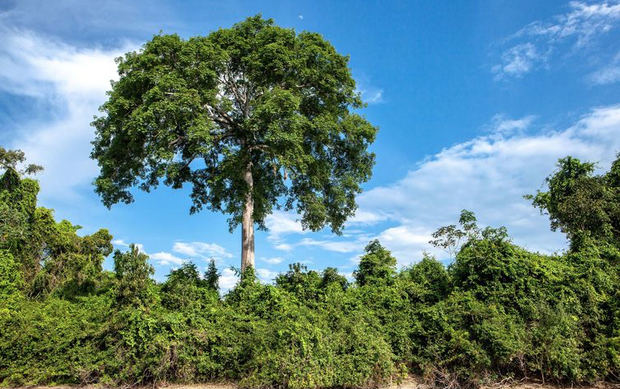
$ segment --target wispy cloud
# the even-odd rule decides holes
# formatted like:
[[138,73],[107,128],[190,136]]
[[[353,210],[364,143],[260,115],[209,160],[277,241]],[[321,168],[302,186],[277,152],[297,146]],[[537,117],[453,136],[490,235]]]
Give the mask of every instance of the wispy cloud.
[[234,256],[223,247],[215,243],[199,242],[175,242],[172,250],[177,253],[186,255],[195,258],[212,258],[216,259],[231,258]]
[[181,258],[174,255],[168,252],[156,252],[158,253],[148,254],[149,258],[155,261],[161,265],[172,265],[170,264],[180,265],[188,261],[186,258]]
[[503,114],[497,114],[492,118],[491,123],[488,127],[489,132],[495,134],[503,135],[504,136],[508,135],[521,134],[525,130],[529,128],[536,117],[534,115],[530,115],[520,118],[516,119],[510,118]]
[[365,238],[363,233],[362,235],[353,240],[347,240],[323,239],[319,240],[311,238],[305,238],[296,243],[295,246],[313,246],[318,247],[324,250],[329,251],[340,253],[349,253],[359,251],[368,241],[366,237]]
[[[553,56],[558,52],[566,51],[573,53],[584,51],[601,36],[617,28],[620,20],[620,1],[607,1],[596,3],[588,3],[580,1],[571,1],[569,5],[569,11],[563,14],[558,14],[548,21],[535,21],[525,26],[506,40],[504,46],[509,46],[501,51],[499,63],[495,64],[491,69],[497,80],[513,77],[519,77],[541,67],[547,67]],[[566,46],[568,50],[560,50]]]
[[284,251],[289,251],[294,247],[284,241],[284,236],[291,234],[303,234],[307,232],[302,226],[300,222],[297,220],[298,216],[291,212],[285,212],[276,210],[266,218],[265,223],[268,229],[268,235],[267,239],[273,244],[276,249]]
[[620,51],[614,57],[610,63],[596,70],[589,75],[588,79],[592,84],[597,85],[603,85],[612,84],[620,81]]
[[494,66],[492,69],[496,79],[500,79],[509,76],[520,77],[524,74],[529,72],[542,63],[546,62],[549,54],[548,52],[543,53],[538,51],[538,50],[534,44],[528,42],[528,43],[519,44],[503,52],[501,56],[501,63]]
[[17,136],[11,140],[9,146],[24,150],[30,161],[43,165],[45,169],[38,177],[41,183],[41,195],[43,199],[54,199],[60,201],[74,201],[79,197],[77,189],[90,183],[97,173],[97,166],[89,157],[94,131],[89,125],[99,105],[105,100],[105,92],[110,86],[110,81],[116,77],[116,66],[114,58],[129,50],[129,46],[112,50],[95,48],[81,49],[50,39],[41,37],[29,31],[0,29],[0,39],[4,42],[0,47],[0,91],[30,98],[42,105],[51,107],[52,114],[42,119],[35,119],[18,124],[18,128],[12,129]]
[[383,102],[383,89],[373,89],[369,90],[361,90],[362,97],[363,101],[369,104],[374,104]]
[[357,72],[354,74],[357,84],[357,91],[361,96],[362,100],[366,103],[371,105],[385,102],[384,99],[384,92],[383,88],[378,87],[370,78],[368,75],[363,72]]
[[279,264],[283,262],[284,260],[284,258],[280,257],[271,257],[269,258],[261,257],[260,260],[269,264]]

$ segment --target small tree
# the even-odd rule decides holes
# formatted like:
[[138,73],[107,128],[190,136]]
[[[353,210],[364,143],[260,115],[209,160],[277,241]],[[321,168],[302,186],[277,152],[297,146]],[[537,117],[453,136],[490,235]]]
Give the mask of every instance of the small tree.
[[5,171],[12,170],[20,174],[20,175],[35,174],[38,172],[43,170],[42,166],[34,164],[28,164],[20,170],[17,166],[24,163],[26,159],[24,152],[18,149],[14,150],[8,150],[0,146],[0,169]]
[[148,262],[148,256],[140,251],[137,246],[132,244],[127,252],[124,253],[118,250],[114,254],[114,270],[117,280],[117,301],[118,305],[123,306],[131,305],[138,306],[147,305],[150,301],[152,292],[150,289],[154,282],[150,278],[154,273],[154,269]]
[[533,205],[549,216],[552,230],[561,229],[571,241],[573,249],[577,248],[585,236],[618,244],[620,237],[620,153],[608,173],[601,175],[594,174],[596,164],[588,162],[582,162],[578,159],[569,156],[559,160],[557,164],[558,170],[545,179],[549,190],[545,192],[539,191],[534,195],[526,195],[525,198],[532,200]]
[[460,215],[459,222],[460,228],[455,225],[454,224],[438,228],[432,235],[433,239],[429,243],[434,246],[445,250],[452,259],[456,256],[462,244],[467,241],[477,237],[480,235],[480,231],[477,225],[477,220],[473,212],[463,209]]
[[390,284],[396,274],[396,270],[397,260],[392,256],[390,251],[383,247],[378,240],[373,240],[365,247],[365,254],[361,257],[358,270],[354,272],[354,276],[358,285],[375,284]]
[[210,259],[209,265],[205,274],[204,280],[206,285],[209,289],[217,292],[219,289],[219,279],[220,275],[217,270],[214,259]]
[[340,231],[346,219],[356,211],[355,195],[360,192],[360,184],[369,179],[375,156],[366,149],[374,140],[377,129],[353,110],[364,107],[348,67],[348,57],[338,54],[332,45],[318,34],[277,27],[272,20],[254,16],[228,29],[221,29],[206,36],[184,40],[176,35],[157,35],[138,52],[132,52],[118,59],[119,82],[113,82],[108,101],[99,109],[104,113],[93,122],[96,132],[92,157],[98,161],[101,171],[94,184],[105,205],[134,201],[130,189],[137,185],[147,192],[162,182],[176,189],[187,183],[192,186],[192,214],[205,207],[228,214],[230,230],[242,224],[242,252],[241,271],[254,264],[254,223],[265,229],[265,219],[275,207],[300,212],[302,227],[317,230],[328,224],[335,233]]

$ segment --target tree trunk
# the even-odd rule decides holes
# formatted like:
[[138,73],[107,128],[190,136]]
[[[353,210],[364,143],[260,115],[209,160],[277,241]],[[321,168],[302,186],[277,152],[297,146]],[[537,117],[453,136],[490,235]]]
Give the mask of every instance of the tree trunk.
[[242,218],[242,243],[241,266],[241,270],[242,274],[248,267],[254,267],[255,263],[254,242],[254,229],[253,212],[254,208],[253,189],[252,163],[249,162],[244,173],[244,180],[248,187],[248,191],[246,195]]

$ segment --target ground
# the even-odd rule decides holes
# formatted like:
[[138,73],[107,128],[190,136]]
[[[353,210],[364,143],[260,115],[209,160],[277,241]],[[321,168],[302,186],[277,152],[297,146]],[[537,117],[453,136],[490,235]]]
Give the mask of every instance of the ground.
[[[519,382],[515,383],[499,383],[495,385],[487,386],[480,389],[552,389],[569,388],[555,385],[544,384],[533,382]],[[188,385],[174,384],[168,385],[159,385],[158,388],[165,389],[236,389],[235,384],[190,384]],[[421,383],[414,379],[409,379],[398,385],[389,386],[382,389],[429,389],[429,386]],[[620,383],[600,383],[592,386],[580,386],[579,389],[620,389]],[[72,386],[39,386],[35,387],[30,387],[27,389],[75,389],[78,387]],[[102,386],[84,386],[79,389],[102,389]],[[154,387],[145,387],[142,389],[152,388]],[[139,389],[136,386],[131,389]]]

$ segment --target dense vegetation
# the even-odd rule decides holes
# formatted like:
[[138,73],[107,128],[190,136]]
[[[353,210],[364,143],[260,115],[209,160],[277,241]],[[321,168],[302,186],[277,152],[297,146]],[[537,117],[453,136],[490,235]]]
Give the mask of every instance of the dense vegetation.
[[[37,169],[15,170],[23,155],[0,150],[3,170],[0,183],[0,384],[9,385],[98,382],[112,384],[232,380],[244,387],[361,387],[397,380],[407,374],[418,374],[437,386],[468,386],[508,378],[526,378],[565,383],[586,383],[601,380],[618,380],[620,372],[620,248],[620,158],[606,174],[595,175],[593,165],[569,157],[560,161],[557,170],[548,180],[548,190],[529,197],[571,241],[570,249],[559,255],[545,255],[529,252],[511,243],[505,228],[479,228],[472,212],[463,211],[459,224],[440,228],[434,235],[432,243],[456,254],[453,263],[447,267],[428,255],[412,266],[397,271],[395,258],[377,240],[369,243],[351,283],[331,267],[319,272],[294,264],[271,285],[259,283],[250,266],[234,289],[223,295],[218,294],[218,275],[213,263],[203,276],[191,262],[172,272],[164,283],[155,283],[147,256],[132,246],[127,252],[113,251],[110,234],[104,230],[85,236],[78,235],[79,226],[54,220],[52,210],[37,206],[38,182],[24,175]],[[113,254],[114,271],[102,270],[102,261]]]

